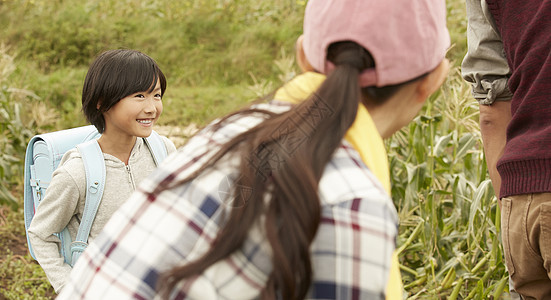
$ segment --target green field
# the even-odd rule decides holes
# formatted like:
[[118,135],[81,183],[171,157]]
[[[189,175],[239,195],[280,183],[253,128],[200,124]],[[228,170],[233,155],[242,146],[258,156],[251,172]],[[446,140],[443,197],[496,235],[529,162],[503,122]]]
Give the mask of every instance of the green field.
[[[160,65],[168,79],[168,88],[164,98],[165,110],[159,124],[174,127],[202,126],[218,116],[238,108],[271,91],[298,72],[294,59],[294,41],[302,31],[301,22],[305,1],[293,0],[143,0],[107,1],[47,0],[0,0],[0,183],[0,299],[35,299],[52,298],[54,294],[41,268],[27,253],[22,210],[23,157],[28,140],[35,134],[86,124],[80,112],[80,92],[88,64],[103,50],[122,47],[140,50],[152,56]],[[459,76],[459,66],[466,49],[466,27],[464,1],[448,0],[448,24],[454,45],[447,54],[453,65],[446,83],[426,104],[420,116],[386,142],[391,164],[392,192],[401,220],[398,243],[402,274],[408,299],[499,299],[507,294],[507,278],[502,257],[498,206],[486,170],[478,124],[478,104],[471,98],[469,86]]]

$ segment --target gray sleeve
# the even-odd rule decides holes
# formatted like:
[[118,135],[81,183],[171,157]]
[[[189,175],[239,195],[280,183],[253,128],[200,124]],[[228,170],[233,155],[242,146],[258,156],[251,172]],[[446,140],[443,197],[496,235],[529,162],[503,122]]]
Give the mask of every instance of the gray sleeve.
[[496,101],[506,101],[512,99],[512,94],[507,86],[507,82],[510,75],[510,70],[505,55],[501,39],[485,0],[466,0],[467,17],[468,21],[467,32],[468,49],[463,61],[461,72],[464,79],[471,84],[473,96],[480,104],[489,105]]
[[59,251],[61,240],[52,234],[59,232],[68,225],[75,213],[79,199],[80,192],[72,177],[62,168],[58,168],[54,173],[44,199],[40,203],[33,218],[28,231],[28,235],[35,255],[37,260],[43,269],[47,277],[57,293],[61,290],[67,279],[72,268],[65,262]]

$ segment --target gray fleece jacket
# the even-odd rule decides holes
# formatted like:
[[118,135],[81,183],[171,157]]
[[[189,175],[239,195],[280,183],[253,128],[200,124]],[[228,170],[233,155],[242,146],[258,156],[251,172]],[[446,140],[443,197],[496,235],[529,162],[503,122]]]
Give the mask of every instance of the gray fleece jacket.
[[[49,280],[57,293],[61,290],[72,269],[70,265],[66,264],[59,251],[60,240],[52,234],[59,232],[67,226],[72,239],[75,239],[84,208],[86,195],[85,194],[86,181],[84,167],[81,155],[76,148],[66,152],[62,159],[58,168],[54,171],[51,182],[46,193],[45,198],[41,201],[28,230],[28,234],[36,259],[44,270]],[[90,231],[89,242],[96,238],[111,216],[133,192],[138,184],[156,168],[152,155],[142,139],[138,138],[133,148],[127,165],[116,157],[103,153],[106,167],[106,180],[102,199]],[[162,137],[167,149],[168,155],[176,150],[174,145],[167,137]]]

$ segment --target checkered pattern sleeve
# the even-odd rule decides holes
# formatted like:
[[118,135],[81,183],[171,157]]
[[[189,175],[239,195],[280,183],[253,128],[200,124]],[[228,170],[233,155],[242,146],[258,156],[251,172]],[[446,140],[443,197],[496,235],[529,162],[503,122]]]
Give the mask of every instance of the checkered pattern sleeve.
[[[210,248],[232,206],[229,195],[239,160],[231,157],[225,158],[191,182],[154,194],[149,194],[160,182],[177,180],[186,177],[210,158],[203,153],[216,142],[222,142],[260,122],[258,118],[246,117],[220,129],[215,133],[199,134],[182,149],[167,159],[156,172],[141,184],[139,189],[114,215],[98,238],[92,242],[76,264],[69,280],[58,299],[157,299],[156,288],[160,274],[176,266],[183,265],[204,255]],[[388,196],[372,174],[360,161],[357,152],[344,144],[335,154],[320,180],[320,194],[322,217],[318,233],[311,246],[313,269],[313,281],[308,294],[308,299],[383,299],[385,287],[389,276],[390,260],[394,248],[397,231],[397,214]],[[172,299],[253,299],[258,298],[272,270],[271,250],[261,225],[252,228],[243,246],[227,258],[214,264],[199,276],[181,282],[173,292]]]
[[311,247],[311,252],[314,269],[314,278],[309,294],[309,299],[384,299],[384,293],[389,277],[391,256],[395,248],[398,219],[395,208],[390,199],[375,177],[360,161],[357,152],[344,144],[336,153],[325,171],[320,183],[320,195],[322,203],[322,216],[317,235]]

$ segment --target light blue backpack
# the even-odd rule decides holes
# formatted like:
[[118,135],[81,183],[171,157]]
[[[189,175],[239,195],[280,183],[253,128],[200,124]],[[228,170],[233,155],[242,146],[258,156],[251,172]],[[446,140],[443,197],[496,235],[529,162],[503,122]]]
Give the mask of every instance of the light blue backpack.
[[[96,139],[101,136],[94,126],[90,125],[33,136],[30,141],[26,150],[24,177],[24,213],[26,234],[37,208],[44,195],[51,180],[52,174],[57,167],[64,153],[76,146],[82,156],[86,173],[86,182],[87,186],[85,208],[76,238],[73,242],[67,228],[56,234],[61,240],[61,253],[67,263],[72,266],[86,247],[90,230],[102,197],[105,180],[105,165],[102,152]],[[149,137],[144,139],[157,165],[167,156],[166,146],[159,135],[154,130]],[[28,245],[31,256],[36,259],[30,242],[27,234]]]

